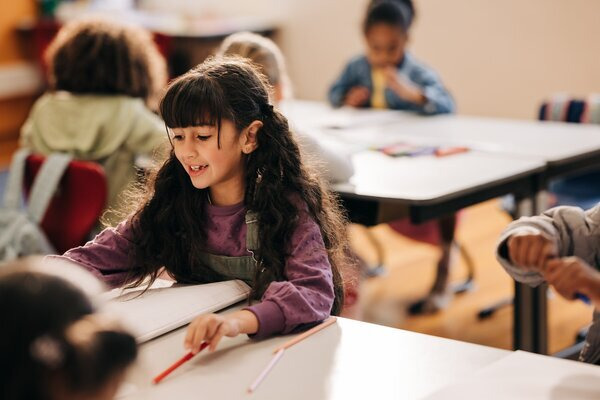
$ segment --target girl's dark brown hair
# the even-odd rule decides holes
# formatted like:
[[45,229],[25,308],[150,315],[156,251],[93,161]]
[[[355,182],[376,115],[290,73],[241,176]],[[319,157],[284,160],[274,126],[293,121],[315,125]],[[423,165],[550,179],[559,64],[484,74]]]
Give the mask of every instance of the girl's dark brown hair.
[[94,306],[83,292],[72,284],[56,276],[27,270],[26,265],[18,265],[18,268],[11,268],[0,275],[0,309],[3,325],[0,335],[0,397],[6,400],[29,399],[53,399],[56,392],[83,395],[92,394],[101,390],[113,378],[124,371],[136,358],[137,346],[134,338],[111,323],[94,314]]
[[64,26],[48,48],[45,57],[48,67],[50,90],[63,90],[79,94],[95,94],[124,95],[144,99],[149,103],[155,102],[157,95],[167,82],[166,62],[153,41],[151,35],[142,29],[131,26],[123,25],[100,19],[89,19],[75,21]]
[[[335,298],[332,313],[339,313],[344,300],[340,266],[346,262],[347,244],[345,233],[345,222],[337,199],[324,185],[323,181],[317,173],[302,163],[300,150],[288,126],[286,118],[269,104],[269,87],[265,78],[246,59],[226,57],[208,60],[171,83],[160,104],[160,113],[168,127],[173,128],[210,124],[219,128],[223,119],[232,121],[240,132],[256,119],[264,122],[257,135],[258,148],[246,157],[245,195],[244,200],[247,209],[257,213],[261,244],[255,255],[265,269],[257,268],[251,298],[260,298],[271,281],[283,281],[287,246],[297,223],[300,203],[305,203],[309,214],[319,225],[332,269]],[[131,260],[132,266],[130,279],[133,285],[140,285],[146,276],[155,279],[160,267],[164,265],[169,274],[180,282],[211,282],[225,279],[202,262],[198,253],[205,251],[206,233],[204,228],[206,220],[204,211],[208,189],[196,189],[172,151],[170,155],[154,176],[150,176],[146,199],[133,216],[134,249]]]

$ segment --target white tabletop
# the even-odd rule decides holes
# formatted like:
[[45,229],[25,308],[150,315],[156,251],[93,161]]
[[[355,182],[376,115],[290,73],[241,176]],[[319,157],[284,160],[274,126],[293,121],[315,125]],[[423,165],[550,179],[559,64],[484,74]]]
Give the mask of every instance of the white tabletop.
[[356,399],[413,399],[425,396],[510,354],[511,352],[345,319],[339,317],[337,323],[290,348],[255,392],[247,395],[246,390],[271,358],[275,347],[287,341],[290,337],[280,337],[258,342],[253,341],[242,335],[232,339],[225,337],[215,353],[201,353],[174,372],[158,385],[151,385],[151,379],[184,354],[182,344],[185,330],[181,329],[142,345],[137,365],[131,373],[124,390],[129,392],[128,399],[196,399],[200,398],[217,399]]
[[[426,205],[476,192],[490,186],[542,171],[547,161],[538,157],[526,157],[499,152],[490,152],[485,149],[480,150],[467,140],[455,141],[450,138],[405,133],[413,128],[428,131],[422,127],[433,126],[430,131],[436,131],[435,126],[439,125],[440,129],[451,129],[455,116],[443,120],[430,117],[422,117],[413,113],[387,110],[332,109],[324,103],[304,101],[291,101],[283,104],[282,109],[292,122],[293,126],[331,146],[337,146],[341,151],[353,154],[352,158],[355,174],[348,183],[335,184],[334,189],[343,194],[379,200],[388,200],[419,205]],[[416,144],[437,145],[460,145],[472,147],[469,152],[442,157],[431,156],[403,157],[392,157],[371,149],[403,141]]]
[[596,400],[600,398],[600,367],[584,363],[550,357],[521,351],[517,351],[491,364],[472,374],[465,376],[457,382],[441,389],[426,399],[431,400],[471,400],[485,399],[490,400],[517,399],[540,400]]
[[455,198],[473,192],[479,191],[486,187],[542,171],[545,165],[543,161],[475,151],[442,157],[430,156],[406,157],[389,157],[378,151],[361,151],[352,156],[355,173],[349,183],[336,184],[332,187],[337,191],[346,194],[355,194],[363,198],[369,198],[400,201],[413,204],[424,204],[435,203],[448,198]]
[[475,150],[541,159],[549,163],[560,163],[593,152],[600,152],[600,125],[516,120],[455,115],[423,116],[408,112],[385,110],[362,110],[342,109],[334,110],[325,103],[295,100],[284,103],[282,108],[291,120],[307,131],[315,130],[342,137],[346,136],[347,140],[355,141],[360,137],[371,137],[375,142],[410,141],[467,146]]
[[549,163],[557,163],[564,162],[588,153],[600,152],[600,126],[596,125],[555,122],[529,121],[464,116],[456,115],[446,115],[427,118],[413,119],[386,127],[392,130],[397,127],[399,134],[404,135],[438,139],[484,151],[539,158]]

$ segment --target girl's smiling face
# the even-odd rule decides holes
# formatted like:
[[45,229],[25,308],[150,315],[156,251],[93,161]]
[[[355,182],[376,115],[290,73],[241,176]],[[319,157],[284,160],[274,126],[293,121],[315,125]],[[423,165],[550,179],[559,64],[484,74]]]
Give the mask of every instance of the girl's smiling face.
[[219,205],[235,204],[243,200],[244,188],[244,154],[248,154],[256,148],[256,132],[262,124],[258,121],[259,126],[253,123],[241,133],[237,131],[233,122],[223,119],[221,124],[220,133],[217,126],[206,125],[177,128],[170,128],[169,132],[175,155],[190,178],[193,186],[199,189],[210,188],[211,199],[214,204]]

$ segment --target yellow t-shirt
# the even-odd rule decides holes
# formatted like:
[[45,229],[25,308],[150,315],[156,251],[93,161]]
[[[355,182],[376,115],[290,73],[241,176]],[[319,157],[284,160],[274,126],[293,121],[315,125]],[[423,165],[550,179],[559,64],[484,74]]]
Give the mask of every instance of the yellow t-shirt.
[[387,108],[387,103],[385,97],[386,80],[383,69],[372,69],[372,74],[371,74],[373,89],[371,96],[371,108]]

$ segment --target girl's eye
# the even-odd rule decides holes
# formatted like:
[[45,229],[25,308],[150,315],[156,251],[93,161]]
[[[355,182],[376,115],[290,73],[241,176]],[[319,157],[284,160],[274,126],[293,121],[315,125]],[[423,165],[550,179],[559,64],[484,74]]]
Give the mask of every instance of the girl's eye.
[[204,141],[208,140],[211,136],[210,135],[206,136],[201,135],[197,135],[197,137],[200,141]]
[[183,138],[183,136],[181,135],[173,135],[172,139],[175,141],[181,141]]

